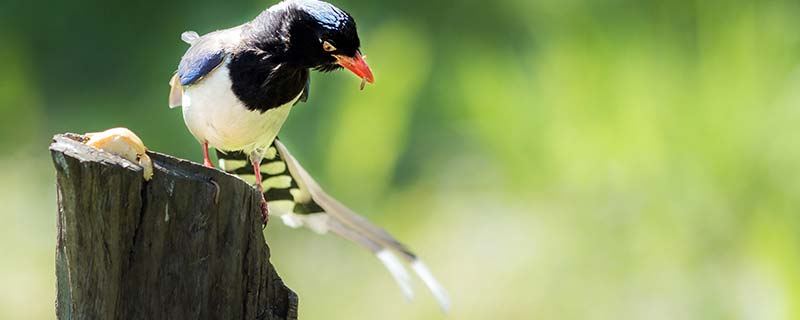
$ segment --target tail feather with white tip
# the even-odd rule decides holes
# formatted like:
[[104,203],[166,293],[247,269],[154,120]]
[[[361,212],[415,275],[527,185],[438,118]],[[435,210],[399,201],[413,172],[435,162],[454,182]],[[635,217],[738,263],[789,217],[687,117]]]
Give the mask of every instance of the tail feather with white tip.
[[[266,152],[260,166],[262,177],[262,187],[272,214],[280,215],[285,224],[294,227],[304,226],[318,233],[330,232],[360,245],[372,252],[384,265],[398,284],[405,297],[412,300],[413,294],[409,273],[398,255],[405,261],[429,289],[438,302],[443,311],[447,312],[450,302],[447,293],[420,259],[390,234],[354,212],[326,193],[289,152],[283,144],[276,139]],[[240,152],[225,153],[218,152],[221,169],[237,175],[249,182],[254,183],[253,173],[246,156]]]

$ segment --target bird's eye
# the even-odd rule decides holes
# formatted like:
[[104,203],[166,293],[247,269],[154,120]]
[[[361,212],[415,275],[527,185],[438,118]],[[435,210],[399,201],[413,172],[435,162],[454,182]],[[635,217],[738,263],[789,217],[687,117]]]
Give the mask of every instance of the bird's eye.
[[327,41],[324,41],[322,45],[324,51],[329,52],[335,51],[336,49],[336,47],[335,47]]

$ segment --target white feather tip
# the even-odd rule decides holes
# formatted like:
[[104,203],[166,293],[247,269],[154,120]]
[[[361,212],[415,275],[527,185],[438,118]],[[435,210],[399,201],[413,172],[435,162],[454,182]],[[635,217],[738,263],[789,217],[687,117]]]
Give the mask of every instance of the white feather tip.
[[198,33],[194,31],[186,31],[181,34],[181,40],[188,44],[192,45],[196,40],[200,37]]
[[382,262],[396,281],[407,300],[413,299],[414,294],[411,286],[409,274],[398,258],[390,251],[386,249],[382,249],[376,253],[376,257]]
[[425,264],[421,260],[417,259],[411,262],[411,267],[429,289],[439,304],[443,312],[448,313],[450,306],[450,300],[447,293],[435,278]]

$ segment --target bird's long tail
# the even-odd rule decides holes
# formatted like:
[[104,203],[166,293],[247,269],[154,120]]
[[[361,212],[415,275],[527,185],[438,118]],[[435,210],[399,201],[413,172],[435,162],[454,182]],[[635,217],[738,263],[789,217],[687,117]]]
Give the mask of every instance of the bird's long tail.
[[[390,234],[354,212],[326,193],[289,152],[283,144],[276,139],[266,151],[260,167],[263,178],[262,186],[272,214],[280,215],[285,224],[295,228],[304,226],[320,234],[330,232],[361,245],[375,255],[386,267],[400,287],[405,296],[409,299],[413,298],[410,276],[398,255],[403,259],[420,278],[429,289],[445,312],[449,309],[449,298],[444,289],[421,260],[413,253]],[[245,154],[238,152],[223,153],[218,152],[222,169],[252,183],[255,181],[253,172]]]

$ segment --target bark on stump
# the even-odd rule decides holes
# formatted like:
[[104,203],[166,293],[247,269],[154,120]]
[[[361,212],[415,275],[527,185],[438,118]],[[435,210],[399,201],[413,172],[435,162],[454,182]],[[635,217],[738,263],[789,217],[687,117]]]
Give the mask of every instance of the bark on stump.
[[56,257],[57,291],[56,311],[58,319],[296,319],[298,298],[282,281],[269,261],[269,251],[261,231],[260,195],[251,186],[236,177],[183,160],[153,152],[149,153],[154,165],[154,178],[150,181],[144,182],[141,167],[121,158],[75,141],[80,135],[56,135],[50,148],[57,174],[58,204],[58,231]]

